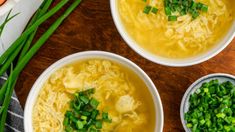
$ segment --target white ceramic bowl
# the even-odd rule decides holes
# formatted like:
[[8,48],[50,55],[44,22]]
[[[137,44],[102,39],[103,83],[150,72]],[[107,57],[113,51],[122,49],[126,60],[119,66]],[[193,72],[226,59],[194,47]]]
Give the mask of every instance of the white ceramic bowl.
[[185,119],[184,118],[184,113],[186,113],[188,111],[189,107],[189,101],[190,95],[191,95],[198,89],[199,89],[204,82],[208,82],[212,80],[217,79],[218,79],[220,83],[221,82],[229,81],[235,85],[235,76],[228,74],[221,73],[217,73],[213,74],[207,75],[203,77],[202,77],[196,81],[188,88],[183,97],[181,103],[180,112],[181,122],[186,132],[190,132],[192,131],[188,128],[187,128]]
[[178,67],[189,66],[201,63],[213,57],[222,51],[233,39],[235,35],[235,22],[233,22],[233,24],[229,31],[228,32],[221,41],[218,42],[214,48],[203,54],[199,55],[198,56],[184,59],[173,59],[161,57],[153,54],[139,46],[132,38],[125,29],[124,25],[122,24],[118,10],[117,3],[118,0],[110,0],[110,3],[112,15],[114,22],[120,34],[125,41],[132,49],[143,57],[153,62],[164,65],[169,66]]
[[129,60],[125,58],[118,55],[106,52],[98,51],[85,51],[87,52],[82,52],[68,56],[58,61],[45,70],[37,80],[33,86],[30,92],[26,102],[24,114],[24,124],[25,132],[31,132],[33,131],[32,120],[32,113],[33,107],[38,95],[40,90],[45,82],[49,77],[50,75],[60,68],[67,64],[69,64],[75,61],[85,60],[87,59],[96,58],[100,58],[110,60],[118,63],[123,65],[132,70],[144,81],[148,88],[148,89],[152,96],[153,101],[154,101],[156,116],[156,121],[155,132],[162,132],[164,119],[163,110],[161,100],[157,90],[154,84],[145,72],[135,64]]

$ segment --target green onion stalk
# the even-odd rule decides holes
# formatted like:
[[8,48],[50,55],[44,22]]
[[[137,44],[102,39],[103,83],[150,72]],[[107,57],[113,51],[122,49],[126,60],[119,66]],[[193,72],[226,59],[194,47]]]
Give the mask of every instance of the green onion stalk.
[[[35,35],[37,31],[37,28],[39,27],[36,27],[33,32],[32,34],[31,34],[27,37],[23,41],[19,47],[13,52],[9,58],[7,58],[7,59],[2,66],[0,70],[0,75],[2,75],[6,72],[10,65],[15,59],[18,55],[19,57],[19,60],[22,59],[22,58],[26,53],[30,46]],[[33,23],[43,15],[46,13],[51,4],[53,0],[49,0],[45,2],[44,1],[42,5],[37,11],[29,23],[26,28],[26,30],[31,26],[32,26]],[[19,53],[21,50],[21,54],[19,56]]]
[[52,16],[64,6],[69,0],[63,0],[52,9],[46,13],[46,14],[41,17],[31,26],[25,31],[22,34],[4,53],[0,58],[0,65],[4,63],[9,55],[14,52],[17,47],[27,38],[27,36],[31,34],[34,30],[35,29],[39,26],[45,21]]
[[4,21],[0,26],[0,37],[2,34],[3,30],[7,23],[19,14],[19,13],[16,14],[10,17],[11,11],[13,10],[10,10],[10,11],[7,15],[5,20]]
[[[26,29],[22,34],[8,49],[0,58],[0,66],[8,68],[9,67],[16,56],[15,56],[14,52],[15,52],[21,51],[17,49],[21,49],[23,48],[19,57],[18,62],[15,67],[16,68],[11,68],[11,71],[8,79],[4,84],[0,90],[0,101],[3,102],[3,106],[0,110],[1,117],[0,115],[0,131],[3,131],[5,122],[6,120],[7,110],[10,103],[10,99],[14,88],[18,77],[21,72],[26,65],[30,60],[36,53],[40,48],[42,46],[61,24],[72,12],[81,2],[81,0],[74,0],[74,1],[64,13],[64,14],[57,19],[42,36],[38,39],[31,49],[30,46],[35,35],[38,27],[39,26],[58,11],[66,4],[67,4],[69,0],[62,0],[53,8],[47,12],[47,11],[53,0],[45,0],[41,7],[40,8],[36,13],[29,24],[28,25]],[[12,58],[12,59],[8,59],[12,57]],[[3,69],[2,72],[4,71]]]
[[[0,75],[4,73],[7,69],[6,69],[4,65],[8,65],[6,67],[9,67],[10,63],[14,60],[12,59],[7,60],[12,53],[16,51],[17,48],[20,48],[20,44],[27,39],[28,35],[29,35],[35,31],[34,29],[37,29],[39,25],[40,25],[45,21],[52,16],[64,6],[69,0],[63,0],[59,3],[53,8],[37,20],[27,29],[23,32],[21,36],[8,48],[0,58],[0,67],[2,63],[2,67],[0,68],[5,68],[1,71],[0,69]],[[4,86],[0,89],[0,103],[3,100],[5,91],[6,89],[6,85],[2,85]],[[44,1],[47,3],[47,2],[49,3],[50,1],[50,0],[48,1]],[[43,4],[43,5],[47,5],[48,4]]]

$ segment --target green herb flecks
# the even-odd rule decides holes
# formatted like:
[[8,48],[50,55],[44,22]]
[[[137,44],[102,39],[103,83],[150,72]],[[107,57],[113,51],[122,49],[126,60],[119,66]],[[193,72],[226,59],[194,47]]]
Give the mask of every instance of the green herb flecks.
[[175,14],[179,14],[179,16],[182,16],[187,14],[191,14],[193,19],[196,19],[200,14],[200,12],[207,12],[208,10],[208,6],[199,2],[197,2],[194,0],[164,0],[164,6],[166,15],[169,16],[174,13]]
[[151,12],[155,14],[157,14],[158,10],[156,7],[152,7],[152,8]]
[[143,10],[143,13],[148,14],[151,12],[151,13],[156,14],[157,14],[158,10],[156,7],[150,5],[147,0],[141,0],[146,3],[146,5]]
[[168,21],[177,21],[177,16],[171,15],[173,16],[168,16]]
[[151,12],[152,7],[148,5],[144,8],[143,12],[146,14],[149,14],[150,10]]
[[90,132],[96,132],[101,130],[102,128],[103,122],[111,123],[112,121],[107,112],[102,112],[102,115],[101,113],[97,108],[99,104],[99,101],[92,97],[92,93],[93,95],[95,93],[95,89],[91,89],[81,92],[77,92],[74,94],[74,98],[70,101],[70,108],[65,114],[63,125],[64,125],[64,130],[67,132],[79,131]]
[[189,109],[187,113],[185,113],[185,119],[187,122],[186,126],[192,130],[192,132],[208,131],[214,132],[218,131],[229,132],[234,132],[235,130],[235,85],[234,85],[230,82],[229,81],[221,83],[220,84],[218,80],[212,80],[209,82],[203,83],[201,87],[193,94],[190,97],[189,102],[190,104]]
[[[208,6],[200,2],[196,2],[195,0],[164,0],[164,11],[167,17],[168,17],[168,21],[177,21],[177,18],[184,15],[189,14],[191,15],[193,19],[195,19],[199,16],[201,12],[208,12]],[[143,12],[146,14],[149,14],[151,11],[153,14],[157,14],[158,10],[158,8],[152,5],[152,4],[151,0],[149,1],[145,0],[141,0],[145,2],[146,7],[145,5]]]

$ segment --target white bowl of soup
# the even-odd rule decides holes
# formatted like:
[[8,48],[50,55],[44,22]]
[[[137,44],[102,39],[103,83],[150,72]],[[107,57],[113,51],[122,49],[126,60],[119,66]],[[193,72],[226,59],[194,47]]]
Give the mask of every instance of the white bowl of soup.
[[[190,14],[179,15],[179,12],[174,12],[170,14],[178,18],[173,19],[166,15],[164,0],[110,0],[112,15],[114,22],[120,34],[125,41],[132,49],[145,58],[153,62],[164,65],[177,67],[194,65],[205,61],[213,57],[223,50],[232,40],[235,34],[234,11],[235,1],[231,0],[197,0],[194,2],[206,4],[206,11],[197,11],[199,15],[195,18]],[[146,6],[148,6],[152,7],[146,15]],[[155,13],[153,10],[155,8]]]
[[[100,120],[103,119],[103,113],[104,111],[108,113],[108,117],[111,121],[102,123],[101,131],[112,131],[121,132],[125,131],[142,132],[163,132],[163,110],[161,100],[157,90],[154,84],[145,72],[135,64],[129,60],[118,55],[106,52],[98,51],[88,51],[74,54],[66,57],[58,61],[45,70],[37,80],[33,86],[30,92],[26,102],[24,116],[24,127],[26,132],[53,131],[63,131],[68,128],[77,127],[72,122],[82,119],[87,120],[82,122],[77,129],[86,129],[89,121],[92,115],[81,116],[88,113],[81,110],[79,106],[79,111],[73,110],[75,102],[72,106],[71,104],[77,96],[81,97],[79,92],[94,90],[91,98],[99,102],[96,108],[102,115],[98,115],[96,120]],[[66,119],[69,111],[73,111],[79,112],[75,119],[70,116],[73,120],[68,122],[72,124],[63,125]],[[88,104],[86,105],[92,104],[91,100],[86,103],[80,103],[83,105]],[[90,106],[85,107],[89,108]]]

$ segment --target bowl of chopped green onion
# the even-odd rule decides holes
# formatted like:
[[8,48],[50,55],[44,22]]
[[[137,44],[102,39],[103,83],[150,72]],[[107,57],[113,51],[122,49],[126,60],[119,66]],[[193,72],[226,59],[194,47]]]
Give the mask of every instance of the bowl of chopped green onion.
[[217,73],[215,74],[211,74],[203,77],[199,79],[190,86],[184,95],[182,100],[181,105],[180,111],[181,121],[186,132],[190,132],[209,131],[213,132],[218,131],[224,131],[235,132],[235,76],[227,74]]

